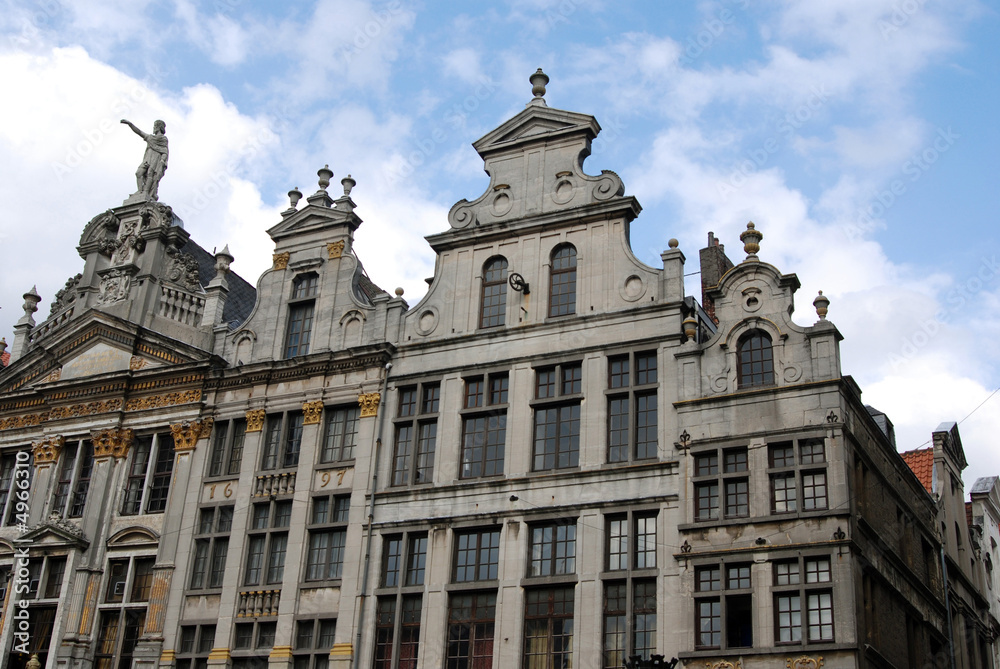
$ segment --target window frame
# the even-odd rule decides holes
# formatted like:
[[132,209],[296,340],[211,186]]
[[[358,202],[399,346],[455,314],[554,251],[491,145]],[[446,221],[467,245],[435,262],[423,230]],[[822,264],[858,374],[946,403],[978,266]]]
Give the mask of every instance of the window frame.
[[[176,452],[173,438],[170,432],[156,432],[148,435],[137,436],[130,450],[126,475],[126,482],[119,511],[120,515],[138,515],[164,513],[168,502]],[[143,464],[139,464],[140,452],[147,461]]]
[[[540,365],[534,368],[534,387],[533,398],[529,404],[532,410],[533,431],[532,436],[532,472],[545,472],[563,469],[574,469],[579,467],[580,443],[582,432],[582,404],[584,397],[583,363],[580,359],[553,364]],[[549,425],[555,425],[554,429],[548,429]]]
[[[770,387],[776,385],[775,361],[773,339],[767,331],[759,328],[754,328],[740,335],[737,341],[736,350],[737,384],[738,389],[744,389]],[[760,371],[755,371],[755,365],[760,365]],[[758,346],[754,346],[758,342],[763,342]]]
[[[440,380],[429,380],[397,387],[397,406],[396,417],[393,422],[393,449],[389,475],[390,487],[397,487],[433,484],[436,455],[437,430],[440,411],[442,386]],[[400,437],[404,434],[408,435],[405,440]]]
[[459,412],[462,424],[459,470],[459,478],[465,480],[499,477],[504,475],[506,448],[507,414],[509,403],[509,389],[510,379],[508,371],[497,371],[464,378],[463,408]]
[[[330,653],[335,643],[337,617],[310,617],[295,619],[295,634],[292,641],[293,665],[294,669],[301,669],[304,659],[305,669],[323,669],[327,667]],[[303,630],[306,625],[311,627],[307,644],[303,644]],[[329,640],[329,645],[324,641]]]
[[[526,575],[527,579],[538,579],[553,578],[557,579],[572,578],[576,576],[576,564],[577,518],[563,518],[529,524],[528,549]],[[549,538],[544,535],[547,530],[553,532]],[[559,555],[561,546],[564,554]],[[559,536],[564,531],[564,536]]]
[[299,464],[304,430],[304,414],[300,409],[267,414],[261,435],[260,458],[258,465],[258,471],[266,471],[271,472],[287,470],[296,470]]
[[[98,667],[101,659],[108,659],[113,667],[117,665],[126,657],[132,657],[139,639],[144,632],[155,573],[154,567],[156,560],[155,555],[112,555],[107,555],[105,573],[102,585],[100,598],[95,615],[96,622],[94,666]],[[105,631],[105,621],[115,620],[111,652],[102,649],[101,644],[108,641],[103,635]],[[129,616],[136,616],[135,639],[127,638]],[[116,566],[124,565],[123,579],[115,580]],[[123,650],[130,644],[132,648],[123,654]],[[122,595],[116,595],[120,588]]]
[[[830,483],[828,475],[828,447],[824,437],[806,436],[767,443],[768,484],[770,497],[770,514],[775,515],[794,515],[820,513],[830,510]],[[794,493],[794,499],[790,499],[788,492]],[[806,498],[806,493],[812,491],[811,495]],[[810,483],[807,487],[807,476]]]
[[[754,648],[759,641],[756,637],[754,626],[753,585],[753,561],[735,561],[729,562],[706,562],[695,565],[693,596],[694,605],[695,649],[721,651]],[[734,631],[731,618],[738,605],[747,617],[742,628],[748,628],[750,639],[749,645],[741,645],[732,641]],[[704,643],[706,631],[703,622],[707,619],[718,620],[718,629],[713,628],[707,631],[708,634],[718,634],[719,644]],[[706,618],[703,614],[705,604],[716,604],[717,608]],[[733,581],[733,570],[746,570],[746,584],[744,585],[742,571],[738,571],[735,585]]]
[[[311,345],[311,337],[315,319],[315,306],[319,291],[319,277],[317,272],[305,272],[295,276],[292,281],[291,294],[288,300],[288,307],[283,352],[283,360],[301,356],[308,355]],[[293,332],[293,327],[298,323],[299,327]]]
[[[488,259],[482,266],[482,272],[480,296],[480,308],[479,329],[489,329],[505,327],[506,318],[507,288],[509,264],[506,258],[501,255],[495,255]],[[497,263],[502,263],[502,267],[492,267]],[[499,278],[492,278],[494,273],[499,273]]]
[[[489,526],[484,527],[455,529],[453,533],[454,540],[451,579],[452,584],[489,583],[499,582],[500,547],[502,538],[502,526]],[[471,537],[475,537],[475,546],[471,547],[467,542]],[[471,561],[461,559],[463,555],[472,555]],[[472,577],[466,577],[471,571]],[[463,540],[467,541],[464,548]],[[485,568],[486,575],[482,576]]]
[[[240,581],[240,589],[252,587],[267,589],[273,586],[281,587],[284,579],[284,569],[287,563],[288,551],[287,542],[291,524],[291,516],[294,510],[292,498],[286,496],[281,499],[272,499],[251,504],[247,518],[248,526],[243,553],[243,562]],[[259,515],[258,509],[268,509],[263,519],[264,527],[258,527]],[[260,541],[261,552],[251,552],[252,543]],[[260,561],[251,567],[251,559],[254,555],[254,561]],[[251,570],[255,571],[257,575],[251,579]],[[279,570],[280,574],[273,576],[274,572]],[[287,520],[284,512],[288,508]]]
[[[576,311],[578,276],[578,253],[576,248],[572,243],[565,242],[557,245],[553,248],[549,256],[549,282],[547,314],[549,318],[556,318],[575,315]],[[561,255],[567,251],[565,258]]]
[[[748,446],[735,444],[706,449],[702,449],[692,452],[693,518],[696,523],[708,523],[750,518],[753,509],[752,505],[750,479],[750,456]],[[731,497],[736,496],[736,503],[731,505]],[[712,503],[702,500],[715,500]]]
[[[311,585],[332,582],[338,582],[342,579],[344,562],[347,546],[347,530],[349,522],[350,504],[350,495],[340,495],[330,494],[313,496],[310,500],[308,521],[306,527],[305,567],[301,580]],[[326,546],[314,546],[314,540],[322,536],[329,537]],[[318,517],[320,504],[326,505],[322,516]],[[340,542],[339,547],[335,541],[339,536]],[[323,570],[321,575],[314,570]]]
[[[198,521],[192,534],[191,549],[191,568],[188,576],[187,591],[220,591],[224,585],[225,567],[228,557],[235,505],[220,504],[200,507]],[[205,522],[205,513],[211,513],[207,528]],[[200,552],[200,546],[205,546],[204,556]],[[203,561],[202,567],[198,566],[199,560]]]
[[[659,364],[657,349],[632,351],[607,357],[608,378],[605,393],[607,404],[607,463],[612,464],[623,464],[656,460],[659,455],[658,441],[659,414],[658,408]],[[651,414],[652,424],[640,425],[640,419]],[[653,362],[652,368],[640,369],[641,361]],[[645,409],[640,409],[640,401],[648,402],[652,399],[652,409],[647,405]],[[625,402],[624,411],[615,409],[615,404]],[[647,439],[640,440],[640,436],[646,430]],[[640,445],[645,445],[646,453],[640,453]],[[624,361],[626,366],[623,372],[619,365]],[[652,433],[652,442],[648,438],[649,429]],[[652,453],[648,453],[651,443]]]
[[[427,573],[426,569],[429,541],[428,532],[415,530],[382,535],[382,554],[380,564],[379,587],[375,590],[376,610],[373,669],[415,669],[419,654],[423,609],[423,595]],[[402,656],[404,650],[412,650],[412,655]],[[393,544],[398,546],[398,552],[394,552]]]
[[234,418],[230,420],[217,420],[214,424],[211,450],[208,458],[206,478],[229,478],[238,476],[241,470],[244,451],[246,432],[246,418]]
[[[176,669],[200,669],[207,666],[208,656],[214,646],[218,626],[214,623],[184,623],[179,628],[177,639],[177,650],[175,655]],[[186,637],[190,631],[190,646]]]
[[[575,633],[575,585],[553,585],[524,589],[523,643],[522,662],[523,669],[560,669],[571,666],[573,653],[573,641]],[[532,639],[542,638],[541,635],[529,636],[532,631],[541,630],[535,625],[545,622],[545,647],[542,651],[529,654]],[[546,611],[538,612],[544,603]],[[544,601],[540,595],[545,595]]]
[[[771,562],[773,608],[774,612],[774,645],[784,647],[833,643],[837,640],[834,622],[834,605],[833,590],[835,581],[833,572],[835,562],[829,553],[809,553],[785,558],[773,558]],[[812,635],[813,626],[811,618],[810,598],[814,596],[826,596],[828,606],[818,610],[828,610],[827,622],[820,621],[819,628],[829,628],[829,636],[820,636],[815,639]],[[783,612],[779,601],[794,598],[798,599],[798,624],[791,623],[783,626],[781,618]],[[782,639],[782,632],[786,630],[798,630],[798,638]],[[794,580],[786,569],[795,566]],[[825,571],[819,568],[820,563],[826,563]],[[815,574],[814,579],[810,581],[810,573]],[[810,565],[816,565],[815,571],[810,569]]]
[[[602,667],[606,669],[620,669],[625,659],[638,654],[648,659],[656,650],[657,598],[659,509],[637,509],[620,512],[609,511],[604,517],[604,562],[602,574]],[[612,589],[621,589],[623,595],[612,596]],[[647,530],[651,521],[653,531],[651,535]],[[650,590],[653,604],[650,608]],[[645,641],[645,645],[641,643],[640,634]],[[652,629],[647,626],[652,621]]]
[[[317,466],[334,465],[354,462],[360,423],[360,407],[355,403],[324,407],[322,439],[317,450]],[[340,433],[331,433],[331,429],[341,427]]]

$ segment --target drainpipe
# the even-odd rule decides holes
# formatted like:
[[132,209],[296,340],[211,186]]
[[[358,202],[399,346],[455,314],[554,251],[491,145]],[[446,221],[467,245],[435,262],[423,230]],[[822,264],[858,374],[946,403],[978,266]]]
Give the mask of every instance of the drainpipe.
[[383,429],[388,406],[384,403],[389,373],[392,367],[392,362],[385,364],[385,373],[382,384],[380,399],[381,414],[379,418],[372,469],[368,518],[365,540],[365,553],[358,616],[356,622],[357,630],[353,663],[355,669],[359,667],[363,625],[368,587],[370,566],[372,530],[375,505],[375,494],[377,487],[377,475],[379,467]]
[[950,663],[951,669],[956,669],[956,662],[954,642],[954,633],[952,621],[952,614],[950,606],[950,598],[949,594],[950,588],[948,581],[948,575],[945,554],[945,545],[942,544],[940,551],[942,570],[944,585],[945,602],[947,615]]

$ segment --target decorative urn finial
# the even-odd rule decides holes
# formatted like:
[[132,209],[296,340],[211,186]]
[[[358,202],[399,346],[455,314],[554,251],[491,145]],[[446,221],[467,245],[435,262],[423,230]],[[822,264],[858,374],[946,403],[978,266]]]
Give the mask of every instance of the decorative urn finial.
[[345,197],[350,197],[353,188],[357,182],[348,174],[345,178],[341,180]]
[[829,298],[823,295],[823,291],[820,290],[817,297],[814,299],[813,304],[820,319],[821,320],[825,320],[827,315],[830,302]]
[[6,341],[5,338],[0,337],[0,355],[2,355],[5,351],[7,347],[8,346]]
[[759,244],[763,237],[762,233],[756,229],[753,221],[747,223],[747,230],[740,235],[740,239],[744,244],[744,249],[747,254],[746,261],[758,261],[757,253],[760,248]]
[[529,78],[532,88],[533,99],[527,104],[531,105],[546,106],[544,97],[546,90],[546,85],[549,81],[549,77],[539,67]]
[[223,250],[215,254],[215,268],[217,273],[227,273],[230,269],[230,264],[234,261],[234,257],[230,252],[227,243],[223,249]]
[[41,298],[37,292],[37,287],[33,286],[31,290],[22,295],[24,302],[23,307],[24,313],[24,317],[30,318],[33,313],[37,311],[39,301],[40,303]]
[[330,184],[330,180],[335,174],[329,169],[329,165],[327,164],[317,172],[319,179],[318,183],[321,190],[325,191]]
[[288,196],[290,201],[290,209],[296,209],[299,201],[304,196],[297,186],[288,192]]

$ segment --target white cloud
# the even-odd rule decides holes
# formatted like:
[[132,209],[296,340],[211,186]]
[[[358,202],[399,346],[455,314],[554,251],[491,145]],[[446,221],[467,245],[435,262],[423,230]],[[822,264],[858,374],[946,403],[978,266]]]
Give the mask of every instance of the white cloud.
[[463,81],[470,84],[478,83],[483,77],[480,61],[480,54],[474,49],[466,47],[452,50],[443,56],[443,63],[445,74],[454,76]]

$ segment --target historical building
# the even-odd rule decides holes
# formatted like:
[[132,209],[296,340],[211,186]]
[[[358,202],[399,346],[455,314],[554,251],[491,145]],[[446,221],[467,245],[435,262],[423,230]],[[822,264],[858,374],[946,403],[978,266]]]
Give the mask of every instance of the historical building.
[[[996,624],[989,543],[998,528],[996,483],[974,487],[973,516],[985,530],[969,532],[960,477],[965,461],[956,427],[938,428],[927,464],[899,457],[888,417],[863,404],[859,387],[841,371],[838,333],[822,293],[812,300],[817,320],[806,328],[791,321],[799,281],[761,258],[762,231],[748,223],[740,256],[730,259],[714,235],[699,253],[703,295],[684,295],[685,256],[672,239],[657,268],[639,262],[628,242],[641,207],[613,171],[589,175],[582,167],[601,126],[589,115],[550,108],[543,97],[548,79],[539,69],[527,108],[474,143],[491,181],[484,194],[455,204],[442,231],[427,238],[438,260],[427,294],[413,306],[379,288],[365,273],[353,243],[360,224],[348,176],[338,197],[328,191],[333,174],[324,166],[314,195],[290,192],[290,206],[268,232],[274,244],[273,266],[252,286],[229,270],[230,252],[206,253],[156,194],[162,169],[137,172],[137,193],[85,225],[79,247],[85,266],[57,295],[48,318],[36,324],[38,292],[29,290],[0,379],[0,613],[0,647],[9,667],[354,669],[618,668],[631,656],[678,658],[688,668],[992,667]],[[149,135],[132,128],[166,161],[165,127]]]

